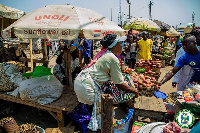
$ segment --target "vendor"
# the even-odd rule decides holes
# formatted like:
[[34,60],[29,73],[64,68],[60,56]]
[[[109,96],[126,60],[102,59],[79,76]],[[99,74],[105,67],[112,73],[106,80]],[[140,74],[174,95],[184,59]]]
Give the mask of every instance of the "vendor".
[[168,40],[167,36],[164,36],[164,38],[162,42],[161,43],[161,47],[163,48],[168,46]]
[[131,87],[124,82],[124,78],[121,71],[119,61],[116,55],[121,53],[122,49],[122,41],[125,41],[127,37],[120,37],[114,34],[108,34],[101,40],[101,44],[104,48],[103,50],[98,53],[97,54],[92,62],[88,65],[86,69],[82,70],[76,78],[74,82],[74,88],[79,102],[90,105],[96,105],[96,100],[100,100],[101,98],[100,99],[102,92],[102,86],[109,87],[105,85],[107,81],[112,80],[113,84],[115,84],[117,87],[126,92],[135,94],[137,98],[138,94],[138,90],[134,88]]
[[69,49],[71,54],[71,58],[72,56],[71,61],[72,75],[72,80],[73,82],[75,78],[81,71],[81,69],[79,61],[79,51],[78,47],[74,46],[71,46]]
[[159,85],[165,84],[164,83],[172,78],[184,65],[188,65],[194,70],[194,74],[191,79],[190,81],[200,82],[200,50],[200,46],[197,46],[197,42],[195,36],[191,34],[188,34],[183,38],[182,42],[182,46],[185,52],[185,54],[179,58],[178,62],[176,64],[173,68],[173,69],[168,72],[159,83]]

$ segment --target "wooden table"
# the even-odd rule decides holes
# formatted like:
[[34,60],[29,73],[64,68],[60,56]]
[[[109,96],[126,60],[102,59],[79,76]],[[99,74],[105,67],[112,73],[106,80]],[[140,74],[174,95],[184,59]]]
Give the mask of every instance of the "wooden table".
[[68,86],[64,86],[63,91],[63,92],[60,98],[53,102],[49,104],[43,105],[34,102],[23,100],[19,98],[14,97],[1,92],[0,95],[0,99],[4,100],[21,104],[26,105],[40,109],[48,111],[58,122],[58,127],[64,127],[64,120],[63,113],[70,112],[72,112],[79,103],[76,95],[73,89]]
[[164,120],[164,115],[167,111],[163,101],[163,99],[154,97],[155,96],[150,97],[142,96],[137,97],[139,98],[135,98],[134,109],[135,107],[135,116],[139,116],[149,118],[153,118],[153,119],[161,121]]

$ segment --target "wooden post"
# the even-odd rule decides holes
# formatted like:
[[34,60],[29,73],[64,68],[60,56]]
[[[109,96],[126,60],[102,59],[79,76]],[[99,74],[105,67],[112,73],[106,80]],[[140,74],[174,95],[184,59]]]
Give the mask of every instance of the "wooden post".
[[64,53],[64,60],[65,64],[64,62],[65,66],[65,76],[67,84],[68,85],[71,87],[73,87],[72,80],[72,76],[71,72],[72,74],[71,67],[71,56],[70,51],[65,44]]
[[113,133],[113,99],[111,95],[109,94],[104,94],[102,95],[101,96],[101,133]]
[[[42,49],[43,57],[43,61],[44,61],[48,60],[47,51],[46,41],[43,40],[42,43],[43,41],[42,45]],[[48,64],[43,64],[43,66],[48,67]]]
[[94,40],[91,40],[91,59],[95,58],[94,57],[93,49],[94,47]]
[[83,50],[79,50],[79,63],[82,68],[83,66]]
[[30,39],[30,55],[31,67],[31,72],[33,72],[33,61],[32,48],[32,39]]

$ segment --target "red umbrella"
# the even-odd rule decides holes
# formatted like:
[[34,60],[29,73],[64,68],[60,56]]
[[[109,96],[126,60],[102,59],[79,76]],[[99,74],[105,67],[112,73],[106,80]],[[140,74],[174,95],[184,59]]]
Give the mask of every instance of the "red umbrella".
[[[132,30],[132,34],[135,35],[135,34],[139,34],[139,31],[136,30]],[[128,35],[128,31],[130,30],[126,30],[126,35]]]

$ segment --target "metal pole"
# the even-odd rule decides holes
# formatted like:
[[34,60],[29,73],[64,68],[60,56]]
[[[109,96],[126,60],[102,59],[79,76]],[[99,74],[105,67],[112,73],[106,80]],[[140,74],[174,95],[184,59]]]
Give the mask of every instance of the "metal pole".
[[111,22],[112,20],[112,7],[111,9]]
[[152,4],[153,6],[153,2],[150,1],[149,8],[149,19],[152,20],[151,9]]
[[130,5],[132,4],[129,4],[129,20],[130,18]]

